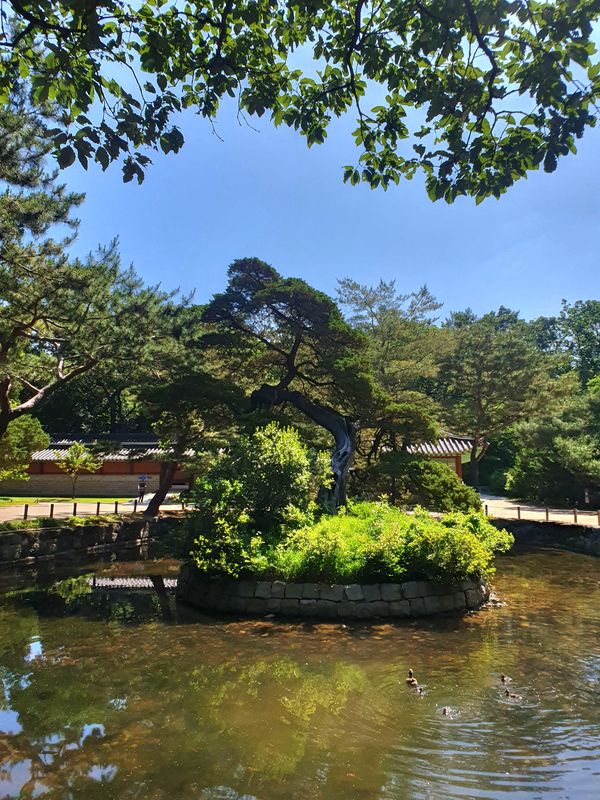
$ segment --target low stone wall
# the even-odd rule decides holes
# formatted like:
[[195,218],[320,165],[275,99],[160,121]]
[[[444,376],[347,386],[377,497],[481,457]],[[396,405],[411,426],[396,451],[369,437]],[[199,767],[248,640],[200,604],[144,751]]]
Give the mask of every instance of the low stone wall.
[[257,581],[210,577],[199,573],[192,563],[187,562],[182,565],[177,588],[177,598],[202,610],[252,615],[279,614],[289,616],[334,619],[406,618],[479,608],[489,597],[489,588],[486,582],[465,581],[457,585],[443,585],[422,581],[413,581],[401,584],[395,583],[332,585],[317,583],[287,583],[280,581]]
[[150,522],[142,519],[133,519],[104,524],[68,527],[43,528],[0,532],[0,568],[21,564],[29,564],[67,554],[99,551],[103,549],[118,546],[132,546],[144,543],[150,537]]
[[600,529],[587,526],[539,521],[503,519],[496,518],[489,521],[498,528],[504,528],[514,535],[516,544],[526,544],[553,547],[596,556],[600,556]]

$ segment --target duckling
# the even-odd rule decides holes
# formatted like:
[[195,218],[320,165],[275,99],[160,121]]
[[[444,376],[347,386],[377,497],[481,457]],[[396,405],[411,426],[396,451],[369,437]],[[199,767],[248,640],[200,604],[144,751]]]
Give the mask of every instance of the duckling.
[[503,673],[500,676],[500,681],[504,684],[510,683],[513,680],[509,676]]
[[518,694],[509,691],[509,689],[505,689],[504,695],[507,699],[512,700],[522,700],[522,696]]
[[417,687],[416,690],[417,695],[421,697],[423,697],[425,694],[425,690],[421,687]]
[[409,686],[413,687],[417,687],[418,685],[417,679],[414,676],[413,670],[409,668],[408,672],[408,676],[406,679],[406,684]]
[[443,716],[450,716],[452,712],[452,710],[450,707],[446,706],[444,706],[441,712]]

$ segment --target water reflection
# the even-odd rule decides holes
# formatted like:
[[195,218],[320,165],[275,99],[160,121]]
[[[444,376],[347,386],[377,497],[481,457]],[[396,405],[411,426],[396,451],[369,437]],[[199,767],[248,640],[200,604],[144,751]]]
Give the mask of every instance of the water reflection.
[[[173,595],[157,580],[153,591],[88,590],[89,582],[80,578],[58,587],[54,578],[45,591],[29,586],[4,597],[0,612],[0,797],[95,798],[314,799],[319,800],[434,798],[594,797],[600,785],[600,678],[598,561],[584,556],[543,552],[502,559],[495,587],[510,605],[481,613],[398,625],[363,626],[215,620],[175,605]],[[426,694],[421,697],[405,685],[407,667],[412,667]],[[521,698],[506,699],[500,673],[511,675],[510,691]]]

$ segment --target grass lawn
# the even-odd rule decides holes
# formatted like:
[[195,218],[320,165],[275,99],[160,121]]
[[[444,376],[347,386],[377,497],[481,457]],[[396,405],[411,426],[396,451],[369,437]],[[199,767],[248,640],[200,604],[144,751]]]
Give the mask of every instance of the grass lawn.
[[132,497],[77,497],[74,499],[70,497],[47,497],[17,496],[8,497],[4,496],[0,496],[0,506],[24,505],[25,504],[33,505],[43,503],[71,503],[75,502],[80,503],[102,503],[127,502],[133,499]]

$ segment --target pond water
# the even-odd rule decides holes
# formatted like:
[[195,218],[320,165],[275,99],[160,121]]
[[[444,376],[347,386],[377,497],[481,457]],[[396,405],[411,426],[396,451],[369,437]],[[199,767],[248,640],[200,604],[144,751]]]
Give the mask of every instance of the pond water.
[[[3,582],[0,614],[0,797],[240,800],[404,800],[408,798],[600,798],[600,562],[586,556],[554,551],[531,551],[500,558],[494,585],[508,605],[467,615],[381,625],[308,624],[262,620],[212,619],[175,604],[173,594],[156,581],[154,590],[91,588],[86,578],[57,584],[40,579]],[[113,562],[86,570],[117,575],[173,575],[178,565],[167,562],[147,564]],[[407,668],[413,668],[426,693],[421,697],[405,685]],[[509,688],[519,698],[506,698],[499,676],[503,671],[513,678]]]

